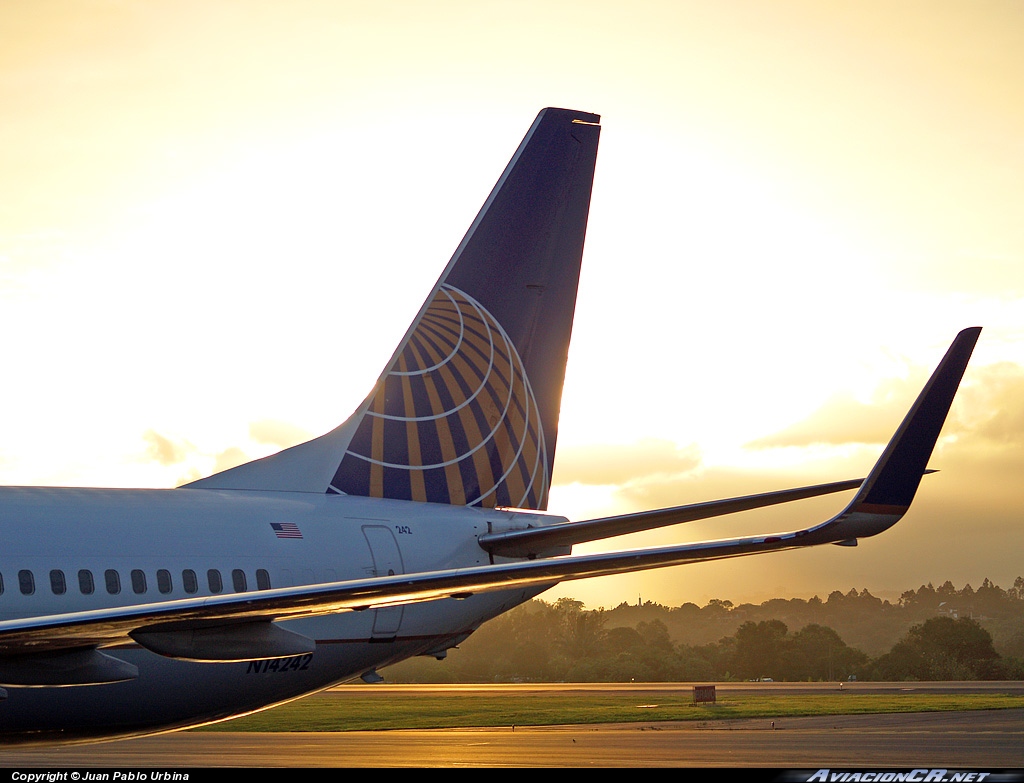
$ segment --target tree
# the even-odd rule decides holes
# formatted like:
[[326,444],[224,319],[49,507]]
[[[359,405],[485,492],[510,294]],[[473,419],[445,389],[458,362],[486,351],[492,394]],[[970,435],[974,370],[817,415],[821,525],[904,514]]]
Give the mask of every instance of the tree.
[[780,620],[769,620],[756,623],[749,621],[740,626],[735,635],[736,645],[734,656],[733,672],[742,679],[768,677],[783,679],[784,658],[787,648],[787,626]]
[[832,628],[815,624],[811,624],[804,627],[790,638],[788,655],[784,678],[791,680],[846,680],[850,675],[858,674],[867,662],[867,655],[859,650],[849,647]]
[[[559,645],[568,657],[573,660],[598,657],[603,653],[606,634],[604,627],[606,620],[604,610],[586,611],[573,607],[564,613],[562,629],[559,640]],[[582,608],[582,602],[572,602],[579,604]],[[560,600],[555,607],[559,607]]]
[[903,680],[908,679],[929,680],[996,679],[1003,675],[1004,669],[993,645],[991,635],[974,620],[966,618],[935,617],[912,627],[904,639],[895,645],[891,651],[879,659],[876,666],[876,673],[881,679]]

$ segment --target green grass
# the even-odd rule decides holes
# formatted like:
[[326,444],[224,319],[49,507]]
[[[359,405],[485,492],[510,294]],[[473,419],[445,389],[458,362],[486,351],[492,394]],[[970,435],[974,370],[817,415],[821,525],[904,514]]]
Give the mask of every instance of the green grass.
[[481,693],[396,693],[392,690],[375,694],[369,689],[369,695],[355,695],[351,692],[325,692],[267,711],[200,729],[204,731],[336,731],[528,725],[544,725],[726,719],[877,713],[916,712],[1024,708],[1024,696],[997,694],[871,694],[839,693],[804,695],[729,695],[714,706],[693,706],[689,691],[671,690],[639,693],[607,693],[588,691]]

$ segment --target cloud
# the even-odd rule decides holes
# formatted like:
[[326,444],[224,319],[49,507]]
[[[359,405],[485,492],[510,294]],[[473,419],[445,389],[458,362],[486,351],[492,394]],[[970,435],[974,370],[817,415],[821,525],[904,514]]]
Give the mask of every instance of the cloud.
[[700,451],[693,445],[681,448],[671,441],[656,439],[644,439],[633,444],[617,445],[597,445],[560,449],[557,453],[553,482],[559,485],[578,483],[588,485],[623,485],[636,480],[656,476],[675,475],[690,472],[701,464]]
[[236,445],[218,444],[224,448],[200,448],[187,441],[170,438],[153,430],[147,430],[142,436],[146,444],[146,452],[140,457],[141,461],[175,468],[173,486],[180,486],[209,475],[236,467],[266,453],[268,445],[278,449],[288,447],[307,440],[311,437],[310,433],[286,422],[268,419],[252,422],[249,426],[249,437]]
[[152,430],[147,430],[142,437],[147,443],[145,455],[146,459],[157,462],[162,465],[166,466],[178,463],[184,460],[195,449],[190,444],[183,442],[176,442]]
[[870,401],[865,403],[846,393],[833,396],[825,404],[806,419],[777,433],[747,443],[746,448],[757,449],[817,445],[874,444],[887,443],[926,381],[925,370],[913,370],[906,378],[893,378],[883,381],[875,391]]
[[213,472],[216,473],[229,469],[248,462],[250,458],[241,448],[235,447],[229,447],[229,448],[217,454],[215,460]]
[[197,480],[203,477],[203,473],[197,468],[193,467],[184,475],[179,477],[174,483],[174,487],[179,487]]
[[956,427],[964,436],[999,444],[1024,444],[1024,367],[1014,363],[1004,362],[980,368],[974,374],[974,382],[958,393],[960,405],[956,409]]
[[313,435],[302,428],[283,421],[267,419],[250,423],[249,428],[250,438],[257,443],[273,445],[282,448],[287,448],[309,440]]
[[210,454],[202,452],[188,441],[176,441],[160,434],[153,430],[148,430],[142,435],[147,444],[147,448],[143,459],[148,462],[155,462],[164,467],[176,466],[177,471],[185,470],[184,474],[177,477],[173,484],[179,486],[192,482],[212,472],[219,472],[241,464],[251,459],[242,448],[231,446],[213,456],[213,470],[209,472]]
[[[924,370],[915,370],[906,378],[886,380],[876,389],[870,402],[864,403],[847,394],[835,395],[806,419],[774,434],[748,443],[746,448],[757,449],[815,445],[886,444],[926,381]],[[967,380],[961,385],[944,429],[944,434],[999,443],[1024,443],[1024,367],[1009,361],[970,370]]]

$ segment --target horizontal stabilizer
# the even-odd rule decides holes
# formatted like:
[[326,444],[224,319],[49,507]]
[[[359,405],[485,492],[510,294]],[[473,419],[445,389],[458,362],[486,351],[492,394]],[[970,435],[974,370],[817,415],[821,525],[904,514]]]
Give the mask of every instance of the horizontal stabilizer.
[[856,479],[713,501],[590,520],[488,534],[480,537],[479,544],[494,556],[515,557],[535,557],[556,548],[633,533],[770,506],[857,488],[865,479]]

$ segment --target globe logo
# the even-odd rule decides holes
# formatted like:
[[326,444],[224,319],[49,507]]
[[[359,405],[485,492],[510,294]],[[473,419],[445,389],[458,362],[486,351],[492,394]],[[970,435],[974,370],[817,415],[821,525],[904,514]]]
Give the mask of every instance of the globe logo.
[[550,478],[543,431],[536,402],[520,356],[499,322],[477,301],[459,289],[442,284],[421,317],[393,365],[373,391],[331,487],[350,494],[465,505],[545,508]]

